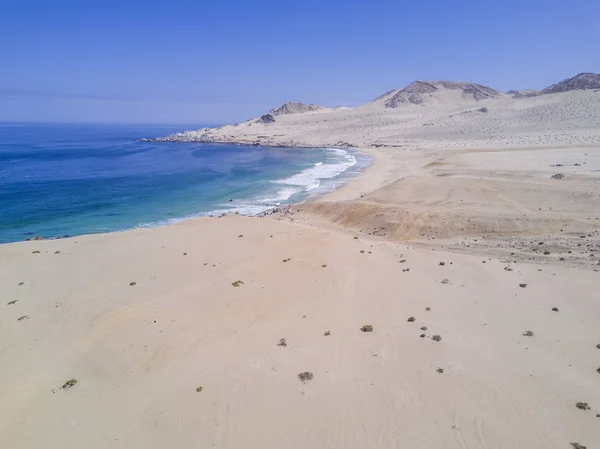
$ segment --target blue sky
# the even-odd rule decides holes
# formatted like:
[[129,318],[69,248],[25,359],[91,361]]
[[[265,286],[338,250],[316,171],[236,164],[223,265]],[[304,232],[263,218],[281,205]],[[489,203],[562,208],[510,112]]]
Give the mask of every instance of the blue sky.
[[359,104],[418,79],[446,79],[478,82],[500,90],[541,88],[583,71],[600,72],[599,35],[600,1],[528,0],[431,1],[343,0],[168,1],[138,0],[66,1],[4,0],[0,17],[0,121],[95,122],[217,124],[245,120],[289,100],[317,103],[327,106]]

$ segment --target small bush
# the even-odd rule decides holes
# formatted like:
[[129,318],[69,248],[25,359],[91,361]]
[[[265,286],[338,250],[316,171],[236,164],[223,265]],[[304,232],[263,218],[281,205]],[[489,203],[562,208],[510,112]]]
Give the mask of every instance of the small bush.
[[588,403],[581,402],[577,402],[576,404],[576,408],[586,411],[591,409]]
[[420,328],[420,330],[425,331],[428,329],[426,326],[424,326]]
[[29,319],[29,316],[25,315],[26,316],[22,316],[18,318],[18,321],[21,321]]
[[133,281],[128,285],[133,286],[137,285],[138,284],[134,281]]
[[234,287],[238,287],[244,284],[244,282],[239,280],[238,281],[232,282],[232,286]]
[[571,443],[570,443],[573,447],[575,449],[587,449],[587,447],[577,442],[573,442]]
[[441,341],[441,339],[442,339],[440,335],[434,335],[430,338],[433,340],[437,342]]
[[528,284],[524,283],[520,283],[519,286],[519,287],[524,288],[526,288]]
[[32,251],[32,254],[40,254],[40,251],[38,250],[34,250],[36,251]]
[[328,330],[324,332],[324,336],[330,336],[331,334],[332,333]]
[[534,333],[532,331],[528,330],[521,335],[530,337],[534,335]]
[[422,334],[421,333],[420,338],[425,338],[426,336],[426,334]]
[[282,346],[283,347],[287,346],[287,343],[285,338],[281,338],[278,343],[278,346]]
[[556,307],[554,307],[553,306],[552,311],[557,312],[560,310]]
[[409,322],[413,322],[415,321],[415,317],[412,316],[408,318],[407,321]]
[[365,325],[359,329],[363,332],[373,332],[373,326],[371,325]]
[[201,386],[200,386],[196,388],[196,392],[201,392],[203,391],[203,387]]
[[437,371],[439,373],[444,373],[444,369],[442,368],[437,368],[436,372]]
[[440,282],[443,284],[448,284],[449,282],[449,280],[448,279],[444,279]]
[[66,390],[71,388],[77,384],[79,382],[75,379],[71,379],[69,380],[63,384],[62,389],[64,389]]
[[311,381],[314,377],[313,373],[306,371],[308,372],[305,372],[298,374],[298,378],[303,382]]
[[18,300],[11,300],[13,301],[9,301],[7,304],[7,305],[11,305],[15,304]]

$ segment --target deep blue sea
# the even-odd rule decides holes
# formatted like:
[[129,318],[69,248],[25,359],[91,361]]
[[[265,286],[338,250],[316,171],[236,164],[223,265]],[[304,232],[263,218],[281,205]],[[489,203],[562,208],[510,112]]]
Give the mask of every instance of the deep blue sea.
[[257,215],[277,207],[330,191],[357,174],[369,163],[369,157],[361,153],[338,149],[293,149],[239,146],[220,144],[139,142],[139,138],[161,136],[202,126],[19,124],[0,124],[0,243],[19,241],[35,236],[49,238],[115,231],[166,224],[197,216],[236,212],[246,215]]

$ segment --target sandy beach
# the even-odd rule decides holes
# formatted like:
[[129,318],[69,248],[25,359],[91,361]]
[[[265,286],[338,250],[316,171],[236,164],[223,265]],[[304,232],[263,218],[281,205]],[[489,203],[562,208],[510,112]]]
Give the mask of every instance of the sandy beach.
[[[364,110],[307,113],[284,116],[279,124],[254,126],[277,141],[323,144],[344,140],[373,155],[373,165],[347,185],[315,201],[290,207],[267,217],[199,218],[164,227],[109,234],[0,245],[0,448],[356,448],[570,448],[575,442],[592,449],[600,446],[600,271],[600,140],[598,93],[589,91],[523,100],[493,99],[485,116],[493,130],[483,131],[476,121],[421,123],[447,115],[450,106],[389,112],[390,125],[365,128]],[[251,142],[246,130],[231,138],[233,126],[225,128],[230,141]],[[326,117],[353,124],[341,129],[322,121]],[[550,111],[547,116],[530,114],[532,109]],[[410,135],[418,127],[424,135]]]

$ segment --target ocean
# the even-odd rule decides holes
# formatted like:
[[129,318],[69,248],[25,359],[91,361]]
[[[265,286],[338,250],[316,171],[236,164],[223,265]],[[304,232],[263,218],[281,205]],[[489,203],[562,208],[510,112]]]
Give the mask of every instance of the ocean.
[[345,149],[292,149],[229,145],[225,144],[140,142],[140,138],[161,136],[188,129],[197,129],[203,125],[158,126],[154,125],[10,124],[0,124],[0,243],[20,241],[36,236],[48,238],[119,231],[135,228],[159,226],[194,217],[234,212],[244,215],[258,215],[287,204],[297,203],[332,190],[354,177],[369,164],[369,155]]

